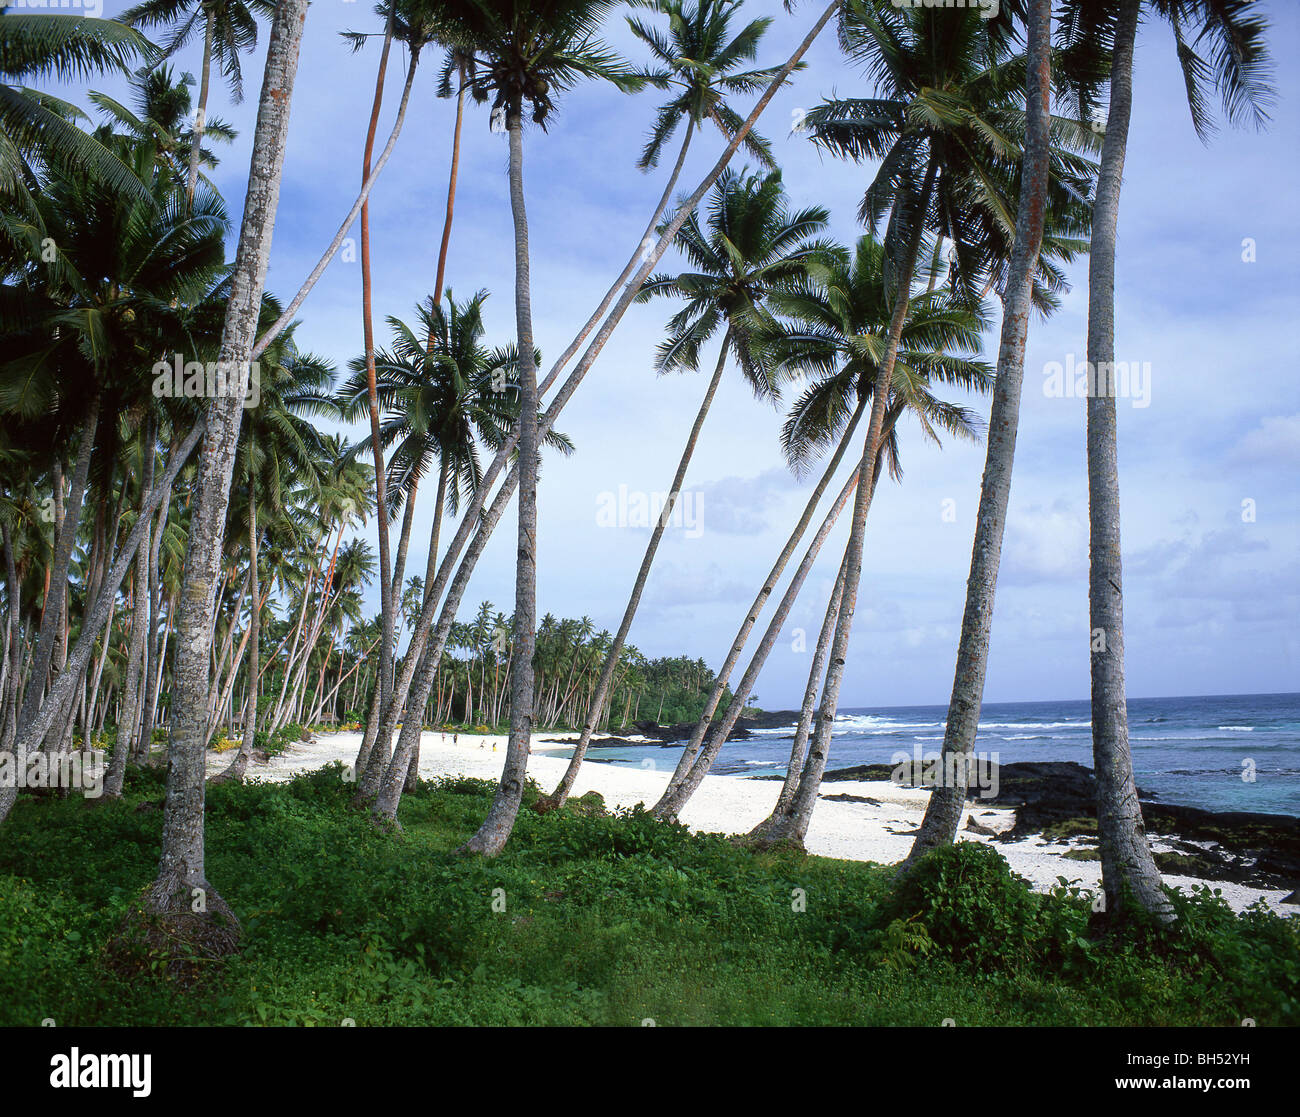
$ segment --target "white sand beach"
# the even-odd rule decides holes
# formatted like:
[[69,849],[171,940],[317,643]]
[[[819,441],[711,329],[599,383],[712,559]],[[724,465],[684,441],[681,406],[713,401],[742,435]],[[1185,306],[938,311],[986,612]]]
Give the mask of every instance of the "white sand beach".
[[[912,845],[911,833],[921,821],[929,792],[882,781],[846,781],[825,785],[805,843],[811,854],[840,859],[892,863],[903,860]],[[779,782],[732,776],[707,776],[684,810],[681,821],[696,831],[743,835],[768,814],[779,790]],[[452,735],[426,730],[421,737],[420,776],[427,779],[456,775],[495,780],[499,777],[507,740],[504,736],[462,734],[453,746]],[[996,845],[1014,870],[1044,892],[1063,878],[1087,888],[1100,887],[1100,863],[1064,858],[1069,850],[1088,848],[1086,843],[1052,842],[1033,838]],[[666,784],[671,766],[650,769],[593,761],[589,755],[579,775],[573,794],[598,791],[610,809],[655,803]],[[352,764],[362,739],[359,731],[321,734],[311,740],[292,745],[281,755],[249,766],[248,778],[281,781],[336,761]],[[1238,912],[1260,899],[1282,914],[1296,913],[1296,905],[1280,903],[1288,893],[1187,877],[1165,876],[1166,883],[1186,890],[1200,883],[1221,891],[1224,899]],[[528,773],[548,792],[558,783],[567,765],[557,740],[577,737],[548,731],[534,735]],[[983,807],[976,802],[963,817],[960,840],[992,841],[964,829],[971,814],[978,824],[1000,833],[1014,825],[1013,809]],[[208,770],[218,772],[227,765],[231,756],[212,753]],[[872,802],[835,801],[826,796],[855,796]],[[1160,851],[1173,848],[1153,837],[1153,849]]]

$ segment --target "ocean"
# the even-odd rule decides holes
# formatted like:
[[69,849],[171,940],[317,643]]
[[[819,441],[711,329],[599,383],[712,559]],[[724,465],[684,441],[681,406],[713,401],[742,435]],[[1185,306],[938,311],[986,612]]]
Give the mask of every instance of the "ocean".
[[[1246,811],[1300,816],[1300,694],[1286,694],[1137,698],[1128,702],[1130,742],[1137,785],[1160,801],[1220,811]],[[1031,761],[1074,761],[1092,768],[1090,704],[1087,700],[984,704],[975,749],[999,763]],[[828,769],[872,763],[891,764],[895,753],[940,751],[947,706],[844,708],[837,717]],[[794,725],[755,731],[752,739],[724,744],[713,769],[714,775],[785,775]],[[588,758],[643,767],[648,759],[659,769],[675,766],[681,747],[636,746],[592,750]]]

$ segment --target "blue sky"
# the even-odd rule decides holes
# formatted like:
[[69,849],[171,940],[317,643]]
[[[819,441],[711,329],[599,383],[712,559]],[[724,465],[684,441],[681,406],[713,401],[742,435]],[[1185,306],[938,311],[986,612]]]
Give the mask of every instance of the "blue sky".
[[[1120,220],[1117,290],[1117,359],[1150,364],[1150,406],[1118,405],[1129,691],[1132,696],[1300,690],[1300,392],[1293,332],[1300,315],[1296,182],[1300,9],[1268,0],[1278,99],[1268,133],[1224,129],[1204,147],[1191,128],[1168,26],[1149,21],[1139,36],[1133,118]],[[985,697],[989,702],[1085,697],[1088,693],[1086,485],[1083,400],[1049,396],[1046,370],[1086,351],[1086,257],[1071,269],[1073,288],[1051,320],[1031,323],[1016,465]],[[666,490],[706,381],[702,375],[656,376],[651,360],[672,305],[662,300],[632,309],[557,425],[579,448],[570,460],[546,459],[540,492],[539,613],[591,617],[599,627],[616,627],[646,540],[645,530],[600,526],[601,493]],[[934,449],[914,425],[902,429],[904,482],[882,484],[870,516],[863,579],[841,707],[946,702],[951,684],[984,448],[962,443]],[[810,488],[785,471],[776,441],[783,414],[755,400],[730,369],[707,422],[685,486],[698,502],[700,530],[669,530],[629,639],[647,655],[688,654],[718,664]],[[566,96],[549,132],[527,134],[525,177],[530,222],[535,333],[546,358],[559,354],[636,246],[668,170],[644,176],[634,167],[658,97],[587,86]],[[287,299],[317,259],[354,199],[379,47],[352,54],[337,33],[382,27],[365,3],[318,0],[309,9],[268,287]],[[375,315],[407,317],[432,288],[444,207],[454,103],[434,98],[439,57],[423,58],[405,129],[371,201]],[[486,287],[489,339],[504,343],[513,331],[513,264],[504,136],[491,133],[485,110],[468,110],[447,282],[459,298]],[[770,105],[758,129],[773,142],[792,205],[826,205],[838,240],[858,237],[856,209],[871,170],[822,157],[790,127],[798,109],[867,89],[825,32],[794,81]],[[848,531],[846,516],[825,549],[755,690],[766,709],[798,705],[811,652],[795,650],[800,627],[812,645]],[[300,312],[299,343],[342,366],[361,349],[360,266],[337,258]],[[246,180],[266,32],[244,66],[247,100],[238,106],[216,85],[210,110],[241,130],[214,176],[236,219]],[[508,613],[513,605],[514,518],[505,518],[477,568],[461,612],[486,599]],[[810,4],[788,16],[777,0],[748,0],[745,14],[774,16],[759,61],[780,63],[816,16]],[[408,570],[424,569],[433,492],[421,492]],[[693,186],[722,150],[717,133],[694,144],[682,182]],[[640,61],[620,11],[608,24],[609,42]],[[401,65],[392,66],[380,135],[385,136],[401,86]],[[177,66],[197,71],[198,48],[188,49]],[[1246,237],[1254,241],[1255,262],[1242,260]]]

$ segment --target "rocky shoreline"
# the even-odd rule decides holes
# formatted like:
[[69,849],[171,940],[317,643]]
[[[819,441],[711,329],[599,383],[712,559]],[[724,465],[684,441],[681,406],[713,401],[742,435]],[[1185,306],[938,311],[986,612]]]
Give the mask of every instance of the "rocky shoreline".
[[[696,722],[682,723],[674,725],[661,725],[657,722],[644,720],[632,723],[639,739],[610,735],[592,738],[588,747],[592,749],[626,747],[648,747],[657,742],[660,747],[668,748],[689,741],[696,727]],[[799,711],[764,711],[740,717],[727,737],[728,741],[749,740],[754,730],[787,727],[799,721]],[[570,738],[547,738],[547,743],[572,744]]]
[[[1169,848],[1155,852],[1158,867],[1167,874],[1288,891],[1287,902],[1300,904],[1300,818],[1285,815],[1239,812],[1222,812],[1158,802],[1153,793],[1137,789],[1148,833]],[[1095,776],[1090,768],[1074,762],[1018,762],[998,766],[997,795],[976,798],[976,804],[1015,810],[1015,825],[996,835],[971,817],[967,828],[1002,843],[1019,842],[1034,838],[1071,844],[1073,860],[1099,860],[1095,797]],[[592,738],[590,749],[654,746],[672,748],[690,739],[696,723],[663,726],[649,720],[633,723],[639,739],[610,735]],[[763,712],[740,718],[727,740],[750,740],[754,730],[788,727],[797,722],[799,711]],[[895,765],[869,764],[826,771],[822,783],[891,781]],[[875,802],[858,796],[822,792],[827,800]],[[905,786],[925,790],[919,778],[905,780]],[[779,780],[781,776],[761,775],[750,779]],[[554,744],[573,744],[570,739],[554,738]]]
[[[1288,902],[1300,903],[1300,819],[1287,815],[1215,811],[1158,802],[1151,793],[1137,789],[1147,831],[1173,848],[1154,855],[1162,872],[1290,891]],[[977,804],[1016,810],[1016,824],[993,839],[999,842],[1015,842],[1037,837],[1078,844],[1081,855],[1097,849],[1095,777],[1091,769],[1073,762],[1017,762],[998,767],[997,794],[976,798]],[[827,771],[822,783],[890,780],[895,767],[878,763]],[[906,786],[922,787],[919,781],[907,780]]]

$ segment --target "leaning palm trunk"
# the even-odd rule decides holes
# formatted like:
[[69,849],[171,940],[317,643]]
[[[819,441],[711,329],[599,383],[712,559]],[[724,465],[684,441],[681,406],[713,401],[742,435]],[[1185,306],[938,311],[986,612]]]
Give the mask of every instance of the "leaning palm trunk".
[[[374,345],[370,257],[369,206],[367,201],[360,210],[360,253],[362,288],[363,336],[372,447],[375,472],[376,514],[380,571],[381,623],[383,636],[380,647],[379,684],[381,695],[386,697],[392,690],[395,595],[392,579],[384,453],[381,438]],[[370,119],[363,155],[362,183],[369,177],[388,59],[392,41],[396,4],[390,2],[385,36],[378,69]],[[413,78],[418,52],[412,49],[408,75]]]
[[208,722],[206,735],[209,739],[220,723],[236,672],[232,662],[235,644],[234,640],[237,624],[248,589],[248,579],[246,576],[240,586],[222,644],[220,652],[214,660],[208,703]]
[[987,438],[986,464],[982,481],[964,615],[942,752],[944,781],[932,791],[924,819],[907,861],[909,866],[928,850],[954,842],[967,795],[966,759],[974,748],[986,675],[996,585],[1008,506],[1018,422],[1028,321],[1032,306],[1033,279],[1043,235],[1049,170],[1050,120],[1050,0],[1035,0],[1030,9],[1027,81],[1027,128],[1015,238],[1007,279],[996,377]]
[[[357,802],[375,796],[388,756],[389,742],[417,671],[425,661],[423,655],[442,596],[460,554],[469,539],[491,488],[517,445],[518,433],[513,433],[484,474],[438,571],[426,578],[425,602],[409,641],[405,669],[396,682],[391,700],[384,704],[376,687],[354,769],[358,780]],[[637,290],[666,250],[677,230],[721,171],[765,105],[762,100],[714,170],[689,201],[679,209],[671,228],[663,234],[649,254],[634,253],[595,311],[538,386],[539,397],[549,389],[620,291],[624,292],[576,368],[561,387],[547,413],[546,431],[585,375],[634,298]],[[655,229],[682,169],[690,134],[689,130],[670,179],[647,226],[646,236]],[[432,673],[436,673],[438,656],[433,657]],[[631,282],[626,282],[635,268],[636,273]],[[811,42],[811,35],[800,52]]]
[[[641,279],[648,274],[666,248],[662,236],[653,249],[649,267],[637,268],[638,262],[645,263],[645,243],[653,234],[667,207],[680,176],[694,132],[694,122],[692,118],[688,123],[676,162],[654,211],[646,226],[637,248],[586,323],[552,367],[539,386],[539,395],[545,393],[553,384],[562,370],[601,320],[620,291],[635,293],[639,289]],[[765,103],[761,101],[740,134],[746,135]],[[738,145],[733,142],[724,158],[728,160]],[[613,317],[615,324],[621,316],[621,311],[616,306]],[[688,214],[695,207],[683,205],[679,211]],[[780,76],[782,82],[788,74]],[[636,276],[629,282],[635,271]]]
[[280,694],[272,711],[267,728],[272,732],[279,728],[283,709],[287,701],[292,678],[296,665],[299,645],[303,637],[306,621],[306,612],[309,602],[311,586],[314,581],[316,570],[309,570],[302,589],[302,602],[299,614],[286,655],[283,678],[281,682]]
[[787,816],[793,803],[807,754],[807,749],[816,703],[818,685],[822,678],[828,652],[838,617],[846,568],[843,559],[833,587],[815,649],[785,776],[777,801],[771,813],[751,830],[748,836],[761,841],[775,820]]
[[[517,103],[510,107],[508,124],[510,147],[509,170],[511,203],[515,237],[515,295],[519,380],[520,430],[518,458],[519,489],[515,607],[512,642],[510,730],[502,776],[488,815],[478,832],[461,849],[493,856],[501,851],[513,827],[522,798],[526,766],[530,751],[534,698],[533,654],[535,643],[538,427],[538,393],[532,327],[528,230],[523,183],[522,106]],[[418,731],[421,702],[413,712]]]
[[293,320],[302,304],[318,282],[343,243],[349,230],[365,204],[374,185],[392,153],[402,129],[413,83],[414,69],[408,68],[407,78],[402,94],[395,120],[385,145],[333,239],[280,317],[258,338],[251,352],[251,359],[256,360]]
[[554,806],[562,806],[569,796],[596,726],[606,704],[624,643],[636,613],[659,545],[679,495],[704,422],[717,391],[725,366],[731,333],[729,329],[723,337],[716,368],[697,413],[676,471],[665,505],[648,542],[626,609],[605,660],[601,675],[588,704],[581,735],[562,779],[551,798]]
[[206,427],[195,485],[195,501],[176,621],[177,647],[166,794],[158,875],[144,899],[145,912],[216,918],[224,949],[233,949],[239,938],[238,920],[206,880],[204,850],[205,751],[205,697],[209,656],[208,641],[242,406],[267,268],[282,176],[292,95],[307,8],[307,0],[279,0],[275,9],[258,112],[242,223],[218,358],[242,370],[235,392],[211,399],[206,411]]
[[[474,546],[462,562],[461,570],[471,569],[500,515],[518,480],[517,467],[506,477],[494,501],[493,510],[480,524],[479,517],[492,487],[518,443],[518,432],[508,438],[487,470],[438,569],[437,576],[409,642],[405,665],[381,718],[369,721],[358,758],[357,771],[370,775],[376,765],[363,763],[376,739],[389,740],[410,690],[418,666],[423,662],[429,667],[416,701],[422,709],[440,660],[441,648],[426,659],[421,655],[431,632],[439,603],[457,560],[477,525],[480,533]],[[558,390],[539,426],[539,436],[543,439],[596,360],[641,287],[686,220],[719,177],[768,104],[840,6],[840,0],[833,0],[776,75],[741,126],[737,128],[712,169],[678,208],[653,247],[636,258],[642,260],[580,359]],[[538,387],[539,395],[545,392],[579,344],[580,334]],[[443,645],[456,609],[449,596],[439,624]],[[364,778],[359,779],[358,799],[373,792],[378,777],[368,790]],[[591,329],[599,314],[588,322],[583,334]],[[409,763],[409,750],[403,760]]]
[[444,223],[440,244],[433,296],[433,303],[436,307],[441,300],[453,218],[459,168],[459,158],[465,101],[468,85],[466,81],[462,80],[458,92],[456,113],[453,134],[453,142]]
[[207,10],[202,63],[199,100],[191,136],[191,148],[188,162],[186,186],[186,211],[191,212],[199,173],[201,146],[206,124],[206,111],[209,93],[211,64],[216,14],[216,5],[210,5]]
[[406,563],[414,517],[415,506],[420,478],[412,476],[410,489],[403,495],[404,505],[401,527],[393,567],[391,583],[391,596],[394,603],[395,615],[395,642],[400,639],[400,629],[401,617],[396,615],[396,610],[400,607],[401,595]]
[[[46,697],[26,731],[18,735],[12,751],[21,756],[40,746],[55,722],[64,713],[94,649],[97,635],[102,633],[106,649],[110,634],[107,627],[115,605],[118,592],[135,558],[141,541],[148,529],[148,519],[140,516],[129,534],[116,560],[103,581],[98,596],[86,611],[80,634],[69,655],[67,666],[53,682]],[[204,434],[204,423],[200,420],[172,456],[162,482],[150,497],[146,506],[151,514],[164,491],[168,491],[176,476]],[[0,787],[0,823],[6,818],[17,796],[17,787]],[[109,696],[102,699],[101,712],[107,709]],[[0,747],[0,752],[11,751],[6,747]]]
[[[790,820],[773,820],[764,841],[802,843],[829,752],[832,727],[843,677],[861,573],[866,520],[874,485],[857,485],[852,523],[843,561],[843,587],[815,729]],[[859,477],[875,479],[877,461],[884,442],[887,401],[910,300],[911,287],[937,166],[932,152],[913,217],[913,222],[897,282],[894,310],[885,353],[873,386],[871,417],[858,470]]]
[[102,631],[101,649],[95,660],[91,675],[89,691],[90,695],[90,703],[86,716],[86,739],[88,747],[93,740],[96,721],[95,716],[101,702],[100,685],[104,666],[108,655],[113,618],[116,608],[116,594],[110,607],[106,624]]
[[[19,738],[27,731],[41,706],[55,646],[59,638],[59,628],[67,591],[72,552],[88,477],[91,455],[99,424],[100,396],[96,394],[85,419],[77,459],[49,573],[49,578],[26,692],[19,711],[17,722]],[[56,497],[62,501],[61,481],[56,480]]]
[[248,633],[249,647],[249,664],[243,735],[237,754],[225,771],[213,778],[213,782],[222,781],[240,782],[244,777],[256,739],[260,641],[260,615],[261,607],[258,562],[258,533],[256,509],[256,481],[250,469],[249,488],[250,601],[251,607]]
[[[436,576],[441,521],[445,511],[446,494],[449,471],[444,462],[439,468],[439,478],[429,542],[429,549],[424,583],[425,591],[422,603],[422,608],[427,604],[429,589]],[[412,792],[418,785],[419,753],[419,740],[417,736],[410,758],[404,789]],[[424,703],[420,707],[420,719],[422,723]],[[421,691],[425,696],[425,704],[427,704],[427,691]],[[422,655],[428,656],[427,646]]]
[[18,576],[11,529],[7,521],[0,521],[0,534],[5,550],[6,576],[9,604],[5,633],[5,653],[8,666],[0,707],[0,742],[8,742],[14,733],[16,724],[16,703],[21,665],[21,651],[20,642],[21,586]]
[[860,400],[828,465],[806,504],[803,512],[750,608],[717,675],[711,692],[690,739],[669,782],[669,791],[675,789],[695,761],[723,694],[751,632],[790,559],[803,536],[826,489],[838,468],[860,420],[865,404],[865,398]]
[[[123,705],[125,717],[119,717],[116,741],[104,783],[103,793],[108,799],[121,797],[128,755],[133,751],[141,695],[146,688],[143,677],[147,664],[145,652],[147,605],[144,599],[146,578],[143,568],[148,559],[148,534],[141,537],[134,569],[134,590],[135,604],[131,621],[131,633],[127,672],[127,683]],[[143,508],[140,514],[141,518],[148,518]],[[148,495],[147,487],[142,495]]]
[[150,598],[147,663],[146,662],[147,684],[141,725],[139,753],[146,763],[150,757],[157,702],[161,681],[160,613],[162,601],[161,575],[159,566],[161,546],[169,512],[170,491],[163,493],[154,528],[149,560],[149,592]]
[[1169,923],[1174,917],[1146,836],[1132,770],[1126,709],[1121,547],[1115,401],[1113,387],[1115,336],[1114,277],[1119,201],[1131,111],[1133,50],[1141,0],[1125,0],[1119,12],[1111,75],[1111,96],[1094,201],[1089,263],[1088,361],[1097,385],[1086,400],[1090,541],[1089,592],[1092,735],[1097,792],[1098,831],[1103,883],[1108,911],[1115,912],[1131,902]]
[[715,727],[696,761],[677,784],[668,788],[652,812],[661,820],[675,819],[707,774],[744,708],[745,704],[823,545],[850,496],[858,486],[860,471],[855,471],[847,480],[841,492],[828,511],[820,528],[812,540],[734,693],[728,709]]

